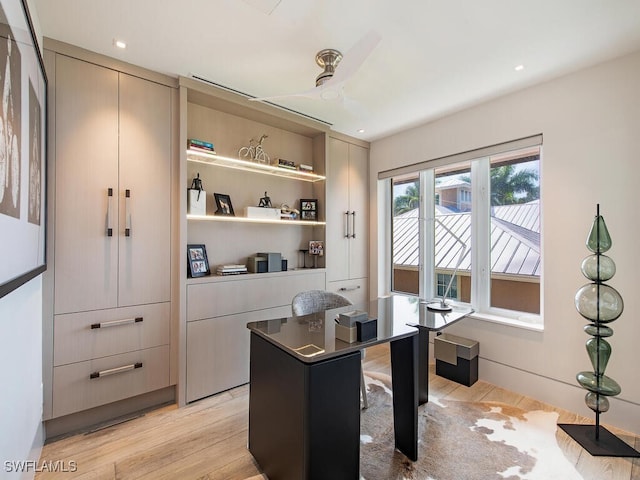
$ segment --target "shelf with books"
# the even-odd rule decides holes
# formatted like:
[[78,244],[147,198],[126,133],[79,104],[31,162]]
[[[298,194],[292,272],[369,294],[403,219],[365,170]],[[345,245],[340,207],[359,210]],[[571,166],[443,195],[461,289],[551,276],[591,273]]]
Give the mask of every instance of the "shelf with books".
[[293,220],[283,220],[263,218],[252,218],[235,216],[221,215],[197,215],[187,214],[187,220],[192,221],[206,221],[229,222],[254,223],[286,225],[309,226],[323,226],[327,223],[323,221]]
[[253,162],[227,157],[199,150],[191,149],[187,149],[187,160],[193,162],[248,171],[261,174],[277,176],[292,179],[309,182],[315,182],[325,180],[325,176],[305,171],[291,169],[278,166]]

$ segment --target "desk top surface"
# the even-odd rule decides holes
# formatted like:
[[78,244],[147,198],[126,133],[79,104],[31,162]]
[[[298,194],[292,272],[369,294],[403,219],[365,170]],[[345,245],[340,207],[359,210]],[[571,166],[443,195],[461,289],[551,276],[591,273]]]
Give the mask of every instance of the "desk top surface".
[[[379,298],[366,305],[353,305],[329,310],[315,314],[253,322],[248,323],[247,328],[305,363],[313,363],[345,354],[378,344],[394,341],[417,334],[419,328],[435,331],[441,330],[472,313],[471,309],[454,308],[451,312],[433,312],[427,309],[426,304],[416,297],[407,295],[394,295]],[[377,318],[377,338],[363,342],[348,343],[336,338],[335,327],[337,318],[340,313],[351,312],[355,310],[366,311],[370,319]]]

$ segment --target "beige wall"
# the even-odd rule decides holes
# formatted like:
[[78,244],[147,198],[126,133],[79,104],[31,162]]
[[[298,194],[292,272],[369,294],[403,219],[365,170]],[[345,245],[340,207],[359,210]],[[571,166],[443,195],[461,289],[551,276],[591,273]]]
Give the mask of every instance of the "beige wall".
[[580,261],[589,253],[583,245],[599,202],[613,240],[613,247],[608,253],[617,264],[617,273],[609,283],[620,292],[625,301],[625,313],[611,325],[615,332],[611,340],[613,351],[606,373],[622,385],[622,395],[611,399],[611,410],[602,416],[602,421],[640,434],[640,383],[637,376],[637,344],[640,337],[640,297],[635,293],[640,262],[636,247],[640,232],[637,180],[640,173],[638,133],[640,129],[640,52],[580,71],[476,106],[431,123],[373,142],[371,147],[372,263],[370,292],[384,292],[387,287],[379,279],[390,278],[387,267],[377,259],[385,257],[381,225],[385,217],[376,217],[379,190],[376,177],[379,171],[541,133],[544,138],[541,169],[543,282],[542,286],[544,331],[537,331],[476,319],[468,319],[451,328],[453,332],[479,340],[481,345],[480,377],[591,417],[592,413],[584,404],[584,390],[576,387],[576,372],[593,369],[583,346],[587,338],[581,327],[587,322],[577,314],[573,301],[576,290],[587,281],[580,273]]

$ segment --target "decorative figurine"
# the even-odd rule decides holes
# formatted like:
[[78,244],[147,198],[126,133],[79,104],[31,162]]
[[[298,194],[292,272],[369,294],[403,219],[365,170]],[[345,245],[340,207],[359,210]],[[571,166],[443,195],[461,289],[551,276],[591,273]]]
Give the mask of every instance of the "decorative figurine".
[[271,208],[272,208],[272,205],[270,197],[268,196],[266,190],[264,196],[265,197],[260,198],[259,204],[258,207]]
[[200,198],[200,194],[203,190],[202,180],[200,179],[199,174],[200,173],[197,173],[197,177],[192,180],[192,183],[190,189],[194,190],[198,190],[198,195],[197,199],[199,202]]
[[265,139],[269,137],[264,133],[257,142],[252,138],[249,143],[249,146],[245,146],[240,148],[238,152],[239,159],[250,161],[255,161],[259,163],[270,164],[270,158],[268,154],[263,150],[262,144]]

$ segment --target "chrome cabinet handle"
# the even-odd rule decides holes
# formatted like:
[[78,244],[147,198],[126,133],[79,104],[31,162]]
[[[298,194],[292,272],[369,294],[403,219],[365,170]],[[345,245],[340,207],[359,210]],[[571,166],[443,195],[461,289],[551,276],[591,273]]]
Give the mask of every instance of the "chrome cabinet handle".
[[130,204],[131,192],[128,188],[125,191],[125,236],[130,237],[131,235],[131,221]]
[[110,237],[113,235],[112,222],[112,206],[113,192],[113,188],[109,188],[107,193],[108,197],[107,215],[106,222],[107,226],[106,231],[106,236]]
[[95,329],[104,328],[123,325],[132,324],[143,322],[143,317],[137,317],[133,318],[120,319],[111,321],[91,324],[91,329]]
[[350,287],[343,287],[339,288],[339,291],[344,291],[344,292],[348,291],[352,291],[357,290],[361,288],[360,285],[356,285],[358,286]]
[[101,371],[91,373],[89,378],[94,379],[116,374],[122,373],[143,367],[142,361],[137,363],[123,366],[109,369]]

